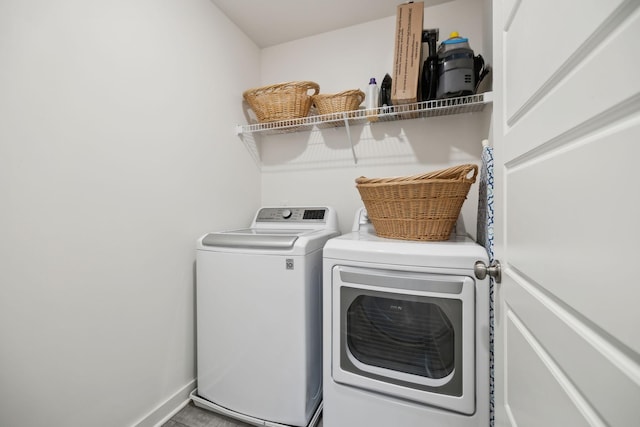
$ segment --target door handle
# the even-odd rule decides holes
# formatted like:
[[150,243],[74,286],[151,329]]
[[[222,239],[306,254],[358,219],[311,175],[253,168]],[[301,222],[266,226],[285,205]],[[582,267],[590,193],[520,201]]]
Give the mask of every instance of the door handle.
[[482,280],[488,275],[494,278],[496,283],[501,283],[501,265],[499,260],[494,260],[488,268],[485,263],[481,261],[477,261],[474,266],[474,273],[477,279]]

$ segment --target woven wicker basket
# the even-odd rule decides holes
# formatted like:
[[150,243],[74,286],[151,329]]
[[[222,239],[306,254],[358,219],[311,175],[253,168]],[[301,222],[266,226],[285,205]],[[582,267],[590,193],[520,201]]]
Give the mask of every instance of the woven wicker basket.
[[269,122],[306,117],[309,113],[312,101],[312,96],[319,92],[319,84],[308,81],[297,81],[295,82],[286,82],[247,90],[243,93],[243,97],[247,102],[256,115],[259,122]]
[[361,90],[356,89],[352,90],[348,90],[334,94],[320,94],[312,96],[312,101],[320,115],[357,110],[358,108],[365,98],[365,94]]
[[478,165],[466,164],[424,174],[404,177],[371,179],[362,177],[356,179],[356,186],[361,196],[370,219],[378,236],[396,239],[438,241],[448,240],[452,229],[456,222],[471,185],[475,182],[478,171]]

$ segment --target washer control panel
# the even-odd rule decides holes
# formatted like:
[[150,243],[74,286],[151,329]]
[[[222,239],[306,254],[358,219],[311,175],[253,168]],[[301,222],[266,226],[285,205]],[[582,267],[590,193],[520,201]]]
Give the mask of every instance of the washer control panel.
[[256,222],[293,222],[316,223],[322,223],[326,222],[326,219],[328,208],[318,207],[309,208],[309,207],[302,208],[298,207],[276,207],[272,208],[264,208],[260,209],[256,217]]

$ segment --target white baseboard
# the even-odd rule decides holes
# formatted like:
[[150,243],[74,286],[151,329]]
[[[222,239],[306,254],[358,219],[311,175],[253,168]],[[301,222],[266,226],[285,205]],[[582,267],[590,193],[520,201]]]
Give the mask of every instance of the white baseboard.
[[133,425],[133,427],[160,427],[170,419],[174,415],[187,405],[190,400],[189,394],[196,388],[196,379],[193,379],[179,390],[141,419],[140,421]]

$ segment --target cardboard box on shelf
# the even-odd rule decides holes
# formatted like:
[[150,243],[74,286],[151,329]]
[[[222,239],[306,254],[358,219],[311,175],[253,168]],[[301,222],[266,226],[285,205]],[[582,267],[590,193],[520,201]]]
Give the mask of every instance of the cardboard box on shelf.
[[408,2],[397,6],[396,28],[391,100],[394,106],[418,102],[422,40],[424,2]]

